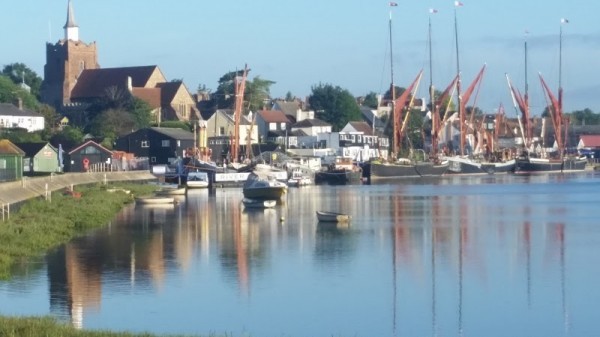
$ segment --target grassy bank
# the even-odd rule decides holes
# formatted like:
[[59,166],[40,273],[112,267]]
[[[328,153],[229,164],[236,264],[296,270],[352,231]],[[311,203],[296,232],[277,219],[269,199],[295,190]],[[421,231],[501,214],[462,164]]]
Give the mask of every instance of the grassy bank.
[[80,197],[54,192],[50,202],[40,199],[34,199],[26,202],[16,213],[12,214],[8,221],[0,222],[0,279],[11,278],[11,267],[19,263],[25,263],[28,259],[42,256],[47,250],[69,241],[75,237],[84,234],[91,229],[98,228],[106,225],[124,205],[133,201],[132,194],[139,195],[151,193],[156,187],[151,185],[135,184],[112,184],[110,188],[116,187],[130,190],[131,194],[120,192],[109,193],[103,185],[76,187],[75,191],[81,193]]
[[[68,325],[60,323],[51,318],[22,318],[0,317],[0,336],[7,337],[38,337],[42,336],[65,337],[152,337],[156,335],[145,333],[138,334],[128,333],[120,333],[105,331],[90,331],[78,330]],[[217,337],[217,335],[210,335],[210,337]],[[174,337],[176,335],[169,335]]]

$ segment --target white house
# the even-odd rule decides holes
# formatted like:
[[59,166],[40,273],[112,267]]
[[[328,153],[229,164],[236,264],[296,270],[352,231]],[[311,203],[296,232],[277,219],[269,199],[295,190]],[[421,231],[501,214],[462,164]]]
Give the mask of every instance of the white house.
[[282,111],[289,118],[297,122],[302,121],[306,119],[314,119],[314,111],[310,110],[302,110],[302,103],[296,100],[290,102],[278,100],[273,103],[272,110]]
[[19,101],[19,107],[12,104],[4,103],[0,103],[0,128],[21,128],[25,129],[29,132],[43,130],[45,126],[45,121],[44,116],[36,112],[22,108],[22,101]]
[[291,131],[303,131],[307,135],[312,136],[316,136],[320,133],[328,133],[332,132],[332,125],[319,119],[305,119],[298,122],[291,127]]

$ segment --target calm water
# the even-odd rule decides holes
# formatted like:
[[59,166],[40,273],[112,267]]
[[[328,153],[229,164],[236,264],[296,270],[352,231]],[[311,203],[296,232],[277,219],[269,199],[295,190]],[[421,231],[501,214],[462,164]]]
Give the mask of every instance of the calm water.
[[[49,253],[42,261],[18,266],[15,279],[0,284],[0,315],[52,315],[83,328],[194,334],[226,333],[242,336],[599,336],[600,266],[600,175],[591,174],[532,177],[496,176],[406,181],[392,184],[345,186],[314,186],[290,190],[284,202],[273,210],[246,211],[241,204],[242,190],[193,191],[179,205],[167,207],[126,207],[109,226]],[[323,225],[316,221],[315,210],[340,210],[353,215],[350,226]]]

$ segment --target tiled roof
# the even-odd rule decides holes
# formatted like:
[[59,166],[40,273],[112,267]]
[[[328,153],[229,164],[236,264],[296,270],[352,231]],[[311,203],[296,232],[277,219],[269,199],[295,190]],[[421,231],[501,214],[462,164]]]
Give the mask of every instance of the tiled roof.
[[7,139],[4,139],[0,140],[0,154],[6,154],[21,155],[21,156],[25,155],[24,151],[19,148],[14,144],[8,140]]
[[319,119],[306,119],[297,123],[292,126],[294,128],[300,128],[318,126],[330,126],[332,125],[328,123]]
[[100,150],[110,154],[112,154],[112,152],[101,145],[91,140],[90,140],[86,142],[69,151],[69,155],[70,155],[85,147],[89,145],[93,146],[99,149]]
[[277,110],[263,110],[259,112],[258,113],[265,122],[270,123],[288,123],[290,122],[286,115],[281,111]]
[[178,128],[174,128],[154,127],[149,128],[156,132],[163,134],[174,139],[181,140],[193,140],[195,135],[191,132]]
[[585,147],[600,147],[600,135],[581,135],[580,138],[583,143]]
[[131,77],[132,83],[132,87],[145,87],[154,72],[158,67],[154,65],[150,66],[127,67],[117,68],[112,68],[90,69],[83,70],[79,77],[75,86],[72,91],[71,96],[73,99],[84,98],[99,97],[103,96],[106,89],[115,86],[122,88],[127,88],[127,77]]
[[161,107],[161,88],[132,88],[132,95],[148,103],[152,109],[156,109]]
[[9,116],[13,116],[34,117],[41,117],[42,115],[36,112],[29,110],[25,109],[21,110],[19,108],[12,104],[6,103],[0,103],[0,115]]
[[288,115],[295,116],[298,109],[300,109],[300,104],[296,101],[289,102],[285,101],[277,101],[275,102],[280,111],[281,111],[286,115]]
[[366,135],[372,135],[372,129],[368,124],[368,123],[362,121],[360,122],[354,121],[356,122],[349,122],[349,123],[357,132],[361,132]]
[[49,147],[54,149],[49,143],[41,142],[35,143],[30,142],[26,143],[17,143],[13,144],[15,145],[25,152],[25,156],[32,157],[39,153],[47,144]]

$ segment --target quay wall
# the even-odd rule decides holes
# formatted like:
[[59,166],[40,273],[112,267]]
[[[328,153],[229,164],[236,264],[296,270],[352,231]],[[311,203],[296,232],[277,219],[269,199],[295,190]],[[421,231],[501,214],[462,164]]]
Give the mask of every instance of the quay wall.
[[37,197],[44,197],[49,193],[74,186],[106,182],[105,183],[121,181],[149,181],[158,179],[148,171],[118,171],[116,172],[96,172],[76,173],[54,174],[50,176],[42,177],[25,177],[21,180],[13,182],[0,183],[0,204],[3,205],[17,204],[23,201]]

